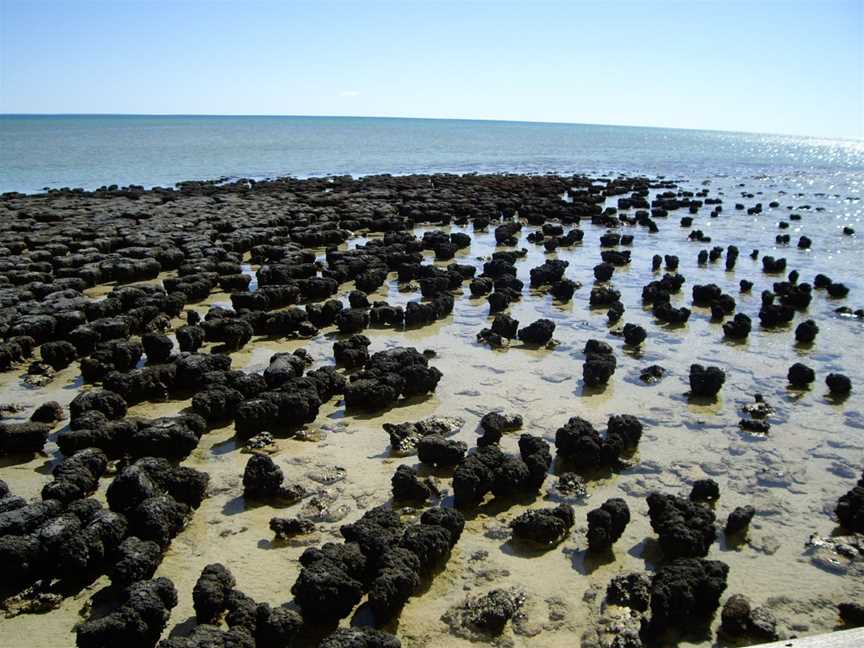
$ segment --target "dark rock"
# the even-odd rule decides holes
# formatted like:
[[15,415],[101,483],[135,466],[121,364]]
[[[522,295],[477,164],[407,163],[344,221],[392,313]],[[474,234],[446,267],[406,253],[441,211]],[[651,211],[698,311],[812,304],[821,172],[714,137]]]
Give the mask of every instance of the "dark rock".
[[480,446],[498,443],[505,432],[518,430],[522,427],[523,421],[521,415],[508,415],[496,412],[489,412],[482,417],[480,423],[480,427],[483,432],[483,436],[478,439],[478,445]]
[[752,321],[749,316],[742,313],[736,313],[732,320],[723,324],[724,335],[731,339],[746,339],[752,329]]
[[540,346],[547,344],[551,340],[555,330],[555,324],[551,320],[545,319],[539,319],[518,331],[518,338],[526,344]]
[[623,330],[623,335],[626,344],[632,346],[638,346],[642,344],[647,337],[647,333],[643,327],[629,323],[625,323]]
[[427,480],[421,480],[416,470],[406,465],[399,465],[391,480],[392,490],[394,500],[400,500],[416,502],[424,502],[437,492],[433,485]]
[[144,540],[149,540],[157,543],[164,549],[168,547],[171,541],[184,527],[190,515],[190,509],[186,504],[179,502],[169,495],[160,495],[145,499],[134,509],[128,513],[129,523],[133,534]]
[[665,373],[665,369],[658,365],[652,365],[646,368],[645,368],[640,371],[640,380],[647,383],[652,384],[660,381]]
[[494,589],[482,595],[469,597],[460,604],[449,610],[442,618],[450,627],[452,632],[471,638],[471,633],[476,633],[483,637],[494,637],[502,634],[507,623],[515,616],[522,604],[522,598],[517,592],[501,589]]
[[193,598],[196,620],[200,624],[209,624],[216,623],[226,608],[229,593],[236,583],[232,574],[225,566],[219,563],[214,563],[205,566],[193,589]]
[[690,500],[695,502],[715,500],[719,498],[720,494],[719,486],[716,481],[709,479],[701,479],[694,482],[689,496]]
[[273,517],[269,523],[269,527],[278,538],[286,538],[311,533],[315,528],[314,523],[308,520],[299,518],[285,518]]
[[601,386],[607,384],[614,373],[617,366],[617,362],[611,347],[607,344],[593,339],[587,342],[584,349],[585,357],[585,361],[583,365],[583,380],[587,386]]
[[847,602],[838,604],[838,611],[840,617],[846,626],[851,628],[864,627],[864,605],[852,602]]
[[99,478],[104,474],[108,461],[105,453],[96,448],[87,448],[65,459],[56,466],[52,472],[54,480],[43,487],[42,492],[43,499],[55,499],[68,504],[73,501],[88,496],[96,490]]
[[736,507],[728,516],[725,528],[726,534],[735,534],[747,530],[756,512],[754,507],[748,505],[743,507]]
[[859,533],[864,533],[864,474],[862,478],[856,486],[839,498],[835,511],[841,525],[848,531]]
[[607,588],[607,599],[609,603],[643,612],[647,611],[650,599],[651,580],[646,574],[635,572],[618,575],[612,578]]
[[319,648],[401,648],[401,643],[397,637],[382,631],[365,627],[351,627],[347,628],[340,628],[325,637],[319,645]]
[[119,608],[107,615],[78,625],[76,629],[76,639],[78,648],[102,648],[106,646],[151,647],[157,643],[170,615],[170,610],[177,605],[177,594],[172,582],[166,578],[162,577],[151,580],[139,581],[131,585],[121,593]]
[[726,587],[729,568],[725,563],[695,558],[679,558],[659,569],[652,579],[651,598],[651,627],[656,633],[674,627],[688,630],[701,621],[710,617],[719,605],[719,599]]
[[698,364],[692,364],[690,368],[690,373],[689,378],[692,396],[712,398],[716,397],[723,385],[726,377],[725,372],[717,367],[710,366],[704,367]]
[[67,367],[77,358],[78,352],[75,346],[67,341],[54,341],[44,343],[40,348],[41,356],[44,362],[51,366],[56,372]]
[[370,346],[371,342],[367,336],[356,334],[351,336],[346,340],[335,342],[333,348],[336,363],[350,369],[361,367],[368,361],[369,357],[368,347]]
[[721,614],[722,621],[720,631],[725,637],[737,640],[773,641],[779,638],[776,629],[776,620],[771,612],[764,608],[752,608],[749,600],[744,595],[734,594],[726,601]]
[[55,401],[47,401],[36,408],[30,417],[31,422],[53,424],[62,421],[65,417],[64,411],[61,405]]
[[283,485],[284,475],[282,471],[269,456],[260,454],[253,454],[247,463],[243,476],[244,496],[253,499],[284,498],[290,500],[296,500],[303,496],[303,489],[297,486],[287,487]]
[[134,536],[128,536],[119,546],[116,553],[116,560],[110,570],[110,577],[113,586],[121,588],[129,586],[135,582],[152,578],[162,559],[162,551],[160,546],[152,541],[142,540]]
[[417,443],[417,447],[418,457],[421,462],[436,466],[443,467],[455,466],[463,460],[468,447],[464,442],[447,439],[437,435],[428,435],[422,437]]
[[163,334],[150,332],[152,333],[145,333],[141,338],[142,345],[149,363],[160,363],[168,361],[173,351],[173,343],[170,337]]
[[[260,603],[256,608],[255,648],[281,648],[292,645],[296,636],[301,632],[303,625],[303,619],[296,611],[285,605],[274,608],[265,603]],[[227,641],[226,648],[230,648]]]
[[607,552],[611,547],[621,536],[630,520],[630,512],[625,500],[618,498],[610,498],[598,508],[589,511],[587,516],[588,522],[588,532],[587,537],[590,550],[596,552]]
[[0,454],[34,453],[41,451],[47,441],[52,425],[38,422],[24,422],[20,423],[0,423]]
[[659,535],[659,543],[667,558],[706,556],[716,536],[714,525],[715,515],[708,507],[675,496],[652,492],[647,498],[652,529]]
[[805,388],[815,381],[815,373],[812,369],[801,363],[795,363],[788,369],[787,378],[790,384],[799,388]]
[[116,419],[121,418],[126,415],[127,409],[127,405],[125,400],[120,395],[108,390],[92,390],[79,393],[71,402],[69,406],[71,417],[73,421],[86,412],[92,410],[96,410],[103,413],[109,419]]
[[826,378],[826,384],[833,395],[844,395],[849,393],[852,387],[850,379],[845,375],[837,373],[830,373]]
[[159,495],[165,494],[193,508],[198,508],[206,495],[209,479],[208,474],[191,468],[176,465],[164,458],[145,457],[123,468],[114,479],[106,491],[106,497],[111,509],[118,512],[127,513],[133,510],[146,499]]
[[510,524],[514,539],[532,542],[544,546],[556,544],[565,538],[574,523],[574,515],[572,507],[564,503],[552,509],[532,509],[516,517]]
[[307,560],[291,590],[297,604],[301,607],[304,619],[320,623],[332,622],[347,616],[362,598],[365,589],[362,583],[346,571],[346,563],[323,556],[313,562]]

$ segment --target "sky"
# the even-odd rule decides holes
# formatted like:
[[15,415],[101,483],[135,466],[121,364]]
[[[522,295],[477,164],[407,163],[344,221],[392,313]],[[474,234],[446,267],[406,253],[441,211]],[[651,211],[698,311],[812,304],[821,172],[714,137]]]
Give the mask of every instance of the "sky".
[[689,0],[571,1],[319,0],[0,0],[0,113],[70,113],[336,115],[493,119],[697,128],[864,139],[864,0]]

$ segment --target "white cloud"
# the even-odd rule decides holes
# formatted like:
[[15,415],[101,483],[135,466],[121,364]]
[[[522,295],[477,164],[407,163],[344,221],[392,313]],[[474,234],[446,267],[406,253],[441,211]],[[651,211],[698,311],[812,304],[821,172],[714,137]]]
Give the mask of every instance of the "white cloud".
[[361,95],[360,91],[356,90],[343,90],[339,92],[339,96],[344,97],[355,97]]

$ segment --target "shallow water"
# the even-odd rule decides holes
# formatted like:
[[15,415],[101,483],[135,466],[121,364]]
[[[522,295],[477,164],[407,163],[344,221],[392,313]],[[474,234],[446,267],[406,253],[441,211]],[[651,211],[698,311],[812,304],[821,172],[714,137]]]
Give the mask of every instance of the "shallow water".
[[298,176],[432,173],[436,172],[597,173],[622,172],[696,177],[711,173],[743,175],[796,173],[806,183],[816,172],[829,176],[864,173],[864,141],[747,133],[599,125],[468,120],[331,117],[80,115],[0,115],[0,191],[37,192],[46,187],[82,187],[90,190],[110,183],[171,186],[178,181],[224,177],[263,178],[290,175]]
[[[316,532],[301,542],[276,542],[268,528],[270,516],[299,514],[309,500],[285,509],[245,504],[240,477],[248,457],[235,447],[232,426],[210,431],[185,463],[211,474],[211,494],[170,547],[157,573],[173,579],[180,597],[166,632],[193,617],[191,590],[204,564],[219,561],[231,568],[241,589],[256,599],[277,604],[291,599],[290,589],[300,568],[297,559],[307,544],[340,539],[338,526],[389,500],[390,478],[399,463],[417,464],[416,457],[391,458],[383,422],[414,421],[434,414],[464,417],[467,423],[456,437],[474,447],[479,418],[491,409],[524,415],[524,431],[554,439],[555,429],[579,414],[602,429],[609,414],[636,414],[646,425],[633,468],[590,482],[587,499],[575,503],[577,523],[573,533],[557,547],[541,554],[513,546],[500,531],[524,509],[549,505],[550,497],[509,505],[486,501],[470,519],[450,561],[423,594],[411,599],[393,627],[405,646],[467,646],[471,642],[450,635],[440,616],[468,594],[517,585],[527,593],[526,618],[495,642],[499,645],[573,646],[595,622],[606,583],[616,573],[653,568],[658,555],[643,496],[655,489],[687,496],[692,480],[709,476],[719,481],[718,523],[737,505],[753,504],[758,512],[745,545],[728,546],[720,533],[708,556],[730,564],[728,593],[745,593],[757,604],[769,602],[787,635],[831,630],[836,622],[835,603],[864,599],[864,582],[817,568],[804,553],[809,535],[829,536],[836,526],[829,511],[860,475],[864,453],[864,355],[860,343],[864,322],[834,314],[837,305],[863,306],[860,238],[841,236],[844,224],[864,232],[861,201],[847,198],[859,188],[811,186],[806,178],[711,178],[711,196],[724,197],[724,213],[711,220],[705,207],[693,222],[714,240],[709,244],[689,242],[675,212],[660,221],[661,235],[625,226],[634,237],[632,265],[617,269],[612,281],[627,309],[621,321],[644,325],[650,335],[639,352],[625,349],[621,338],[610,335],[604,309],[592,311],[587,304],[603,228],[586,224],[583,244],[551,254],[525,240],[532,227],[523,227],[519,243],[529,254],[516,265],[527,290],[508,312],[524,325],[541,316],[556,321],[554,349],[527,349],[514,341],[510,348],[496,351],[476,342],[474,335],[491,321],[485,299],[471,299],[466,284],[449,318],[416,330],[368,329],[372,352],[399,345],[435,350],[432,362],[444,375],[435,394],[419,402],[403,403],[378,416],[347,415],[340,401],[328,402],[308,431],[310,440],[280,438],[275,458],[291,483],[299,482],[327,503],[336,520],[318,524]],[[720,324],[710,322],[710,311],[696,307],[686,327],[657,327],[650,312],[639,307],[654,253],[678,254],[687,283],[672,305],[689,305],[692,284],[717,283],[755,323],[745,343],[724,343]],[[809,308],[785,330],[765,331],[758,326],[759,293],[783,277],[761,273],[761,262],[748,257],[750,249],[786,258],[806,282],[821,271],[851,287],[849,299],[834,301],[818,290]],[[72,628],[85,604],[109,582],[103,577],[51,613],[0,619],[4,647],[31,646],[35,635],[44,646],[74,645]],[[634,517],[607,563],[586,555],[585,514],[613,495],[627,499]],[[263,371],[272,353],[306,347],[318,365],[332,363],[332,333],[309,340],[257,340],[232,356],[234,368]],[[54,398],[66,406],[80,386],[74,364],[42,390],[27,390],[13,372],[2,375],[2,401],[35,405]],[[558,304],[543,292],[528,289],[529,270],[550,257],[570,261],[565,277],[584,283],[569,304]],[[52,441],[42,455],[25,464],[0,463],[0,475],[16,494],[36,498],[58,453]],[[587,389],[581,382],[582,346],[591,337],[613,345],[619,368],[604,390]],[[688,367],[693,361],[716,365],[727,371],[727,382],[715,404],[688,401]],[[758,392],[777,410],[768,437],[756,437],[739,431],[740,406],[751,402]],[[473,236],[471,248],[457,255],[456,262],[478,265],[495,249],[492,233],[454,227]],[[699,268],[695,258],[700,249],[731,244],[742,250],[735,271],[725,272],[722,260]],[[805,392],[787,388],[786,370],[798,360],[816,369],[817,383]],[[828,397],[823,377],[833,370],[850,376],[854,392],[839,403]],[[795,346],[793,326],[807,318],[816,319],[821,331],[811,348]],[[180,412],[189,400],[131,407],[130,415],[153,417]],[[774,247],[777,222],[788,215],[787,204],[803,217],[791,225],[792,246]],[[394,276],[371,297],[398,304],[417,299],[417,292],[400,293]],[[658,385],[644,385],[638,378],[640,368],[659,363],[669,371]],[[345,469],[345,479],[328,485],[312,478],[337,466]],[[733,209],[735,201],[766,206],[755,218]],[[793,245],[801,232],[813,239],[812,251],[799,250]],[[676,644],[706,646],[715,643],[715,633]],[[203,314],[208,304],[231,303],[224,293],[194,307]],[[751,295],[739,295],[738,282],[743,277],[755,282]],[[515,453],[518,432],[504,437],[501,447]],[[448,473],[441,472],[437,481],[450,504]],[[740,199],[741,181],[757,198]],[[698,191],[702,179],[681,185]],[[257,208],[237,202],[230,207],[240,210]],[[349,248],[367,239],[359,237],[348,242]],[[100,497],[110,480],[102,478]],[[781,208],[766,207],[775,198]]]

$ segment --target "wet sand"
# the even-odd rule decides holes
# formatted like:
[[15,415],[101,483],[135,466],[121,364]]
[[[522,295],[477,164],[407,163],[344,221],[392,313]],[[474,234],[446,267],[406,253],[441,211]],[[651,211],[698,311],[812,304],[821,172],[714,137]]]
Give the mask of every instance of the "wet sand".
[[[423,593],[411,598],[396,622],[384,628],[400,636],[403,646],[469,646],[472,642],[449,632],[441,616],[467,596],[498,587],[518,587],[528,596],[520,618],[491,643],[503,646],[573,646],[596,625],[606,585],[614,574],[655,569],[659,557],[644,498],[652,489],[686,496],[693,481],[708,476],[719,482],[718,523],[736,506],[751,504],[758,510],[746,542],[730,547],[721,532],[708,557],[730,565],[727,594],[742,593],[775,612],[783,636],[829,631],[838,625],[836,603],[864,599],[864,580],[818,568],[804,549],[810,535],[829,536],[837,527],[832,508],[860,474],[864,455],[864,353],[861,349],[862,320],[835,314],[839,305],[860,306],[859,238],[841,236],[836,225],[861,225],[861,202],[826,196],[785,196],[767,180],[748,179],[747,191],[765,190],[758,201],[813,205],[792,228],[793,245],[772,250],[777,221],[789,214],[784,208],[768,209],[756,218],[731,209],[740,199],[735,179],[714,180],[710,195],[724,198],[724,212],[715,220],[700,212],[695,224],[714,239],[710,244],[692,243],[677,222],[684,210],[660,221],[660,235],[633,228],[632,264],[616,270],[612,281],[627,309],[622,321],[645,326],[649,337],[639,350],[627,349],[606,323],[605,309],[591,310],[588,301],[603,228],[583,222],[583,244],[551,254],[525,240],[534,227],[523,226],[519,243],[529,254],[517,263],[519,278],[527,283],[522,299],[506,311],[525,325],[542,316],[556,322],[554,349],[531,349],[514,340],[508,348],[493,350],[474,338],[491,320],[486,299],[471,297],[466,283],[457,293],[453,314],[435,324],[412,330],[366,329],[373,352],[400,345],[435,350],[434,364],[444,375],[434,394],[417,402],[401,403],[381,414],[351,415],[338,398],[330,401],[299,436],[278,439],[274,459],[292,483],[299,482],[329,507],[330,521],[319,522],[313,535],[278,542],[268,528],[269,518],[310,512],[310,497],[287,509],[247,504],[242,497],[242,472],[249,455],[240,451],[231,425],[209,431],[184,464],[210,474],[210,494],[168,550],[156,574],[172,579],[180,597],[164,637],[194,623],[191,591],[204,565],[220,561],[232,570],[240,588],[254,599],[278,604],[289,600],[304,547],[341,539],[339,525],[357,519],[366,509],[390,501],[390,478],[400,462],[418,466],[417,457],[392,458],[383,422],[415,421],[432,415],[461,416],[467,422],[456,438],[475,447],[479,418],[493,409],[524,416],[523,430],[553,440],[556,429],[577,414],[601,428],[610,414],[636,414],[646,427],[632,467],[589,481],[587,498],[573,501],[577,525],[561,545],[542,553],[511,544],[506,524],[522,511],[562,501],[546,492],[556,479],[549,475],[539,497],[518,503],[490,501],[465,514],[469,522],[446,567]],[[691,285],[716,283],[754,318],[753,332],[744,343],[727,342],[707,309],[695,307],[685,327],[661,326],[641,303],[641,286],[650,279],[652,254],[678,254],[687,283],[671,303],[690,306]],[[759,292],[781,278],[762,274],[760,262],[747,257],[751,248],[785,257],[807,282],[819,271],[831,275],[853,288],[845,301],[817,294],[806,313],[785,329],[766,331],[758,326]],[[0,620],[3,642],[7,647],[74,645],[73,627],[91,599],[109,584],[103,576],[49,614],[25,614]],[[258,339],[232,354],[234,370],[263,371],[273,353],[306,348],[317,366],[332,364],[332,342],[340,337],[331,326],[312,339]],[[610,497],[625,497],[634,517],[614,549],[614,560],[593,558],[587,551],[585,513]],[[51,399],[66,406],[82,387],[76,362],[42,389],[29,389],[21,383],[21,369],[1,374],[0,401],[34,406]],[[59,455],[54,439],[59,426],[41,454],[24,463],[0,457],[0,475],[15,494],[36,499]],[[559,304],[544,292],[528,288],[528,271],[550,257],[570,261],[565,276],[582,283],[569,304]],[[607,341],[614,347],[619,368],[605,389],[587,388],[581,380],[582,348],[589,337]],[[716,403],[689,400],[688,367],[695,362],[720,366],[728,378]],[[758,436],[738,430],[741,409],[758,392],[776,409],[769,436]],[[416,226],[417,237],[430,229],[468,232],[473,242],[454,261],[479,266],[496,249],[492,232],[453,226]],[[697,250],[731,244],[742,250],[735,272],[725,272],[722,262],[698,266]],[[798,360],[814,368],[818,379],[808,391],[788,388],[785,371]],[[128,415],[150,418],[174,414],[191,405],[189,400],[135,405]],[[828,395],[823,376],[839,370],[852,379],[853,393],[841,401]],[[417,292],[400,292],[393,272],[386,285],[369,297],[403,305],[419,297]],[[821,327],[816,342],[807,348],[794,343],[794,324],[810,317]],[[668,373],[657,385],[639,381],[640,368],[660,363]],[[421,469],[437,480],[445,505],[452,505],[449,472]],[[207,301],[189,307],[204,315],[209,305],[231,305],[227,293],[213,293]],[[708,636],[687,638],[677,645],[715,645],[719,612]],[[795,250],[796,230],[813,238],[812,251]],[[343,250],[382,235],[354,233]],[[516,453],[517,432],[503,436],[502,449]],[[756,282],[751,294],[738,294],[741,277]],[[90,298],[103,297],[111,285],[88,290]],[[96,498],[103,498],[111,475],[102,478]],[[228,205],[250,210],[237,197],[227,196]],[[350,282],[339,287],[342,298],[354,287]],[[362,606],[354,620],[365,621]]]

